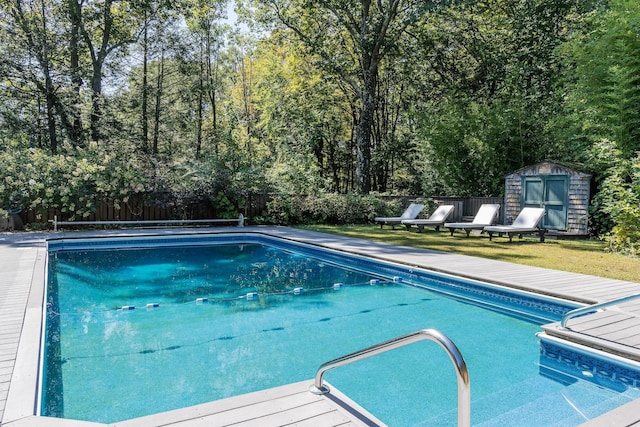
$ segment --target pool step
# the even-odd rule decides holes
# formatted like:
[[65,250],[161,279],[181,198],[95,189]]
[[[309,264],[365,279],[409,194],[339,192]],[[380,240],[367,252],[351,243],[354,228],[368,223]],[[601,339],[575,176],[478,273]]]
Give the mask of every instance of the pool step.
[[[629,401],[630,397],[625,397],[620,395],[602,399],[601,395],[595,393],[586,400],[590,402],[584,402],[584,397],[571,399],[571,388],[580,387],[576,385],[570,385],[561,391],[542,396],[518,407],[503,413],[499,416],[478,424],[484,427],[494,427],[509,425],[530,426],[535,427],[544,425],[550,427],[574,426],[579,425],[621,405]],[[564,401],[565,405],[558,410],[557,401]],[[551,410],[548,408],[556,408]]]
[[[472,402],[471,417],[472,425],[486,427],[502,427],[506,425],[524,427],[529,426],[533,427],[544,426],[550,427],[571,426],[579,425],[626,403],[638,397],[638,393],[631,395],[616,395],[603,389],[598,390],[591,387],[584,387],[585,383],[579,381],[568,385],[558,385],[556,392],[546,393],[537,391],[541,388],[539,380],[530,380],[520,382],[499,390],[480,399],[475,399],[472,385]],[[444,414],[424,420],[420,425],[430,426],[449,425],[455,425],[457,413],[455,409]],[[499,412],[499,417],[489,414]],[[558,408],[558,401],[565,402]]]

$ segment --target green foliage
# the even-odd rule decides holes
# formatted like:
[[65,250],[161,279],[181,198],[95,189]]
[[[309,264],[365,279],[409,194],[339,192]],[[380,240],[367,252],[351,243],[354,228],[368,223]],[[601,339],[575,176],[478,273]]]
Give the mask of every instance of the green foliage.
[[424,143],[420,149],[424,165],[435,169],[435,174],[423,171],[425,177],[431,175],[440,181],[439,185],[448,195],[467,196],[490,196],[503,194],[505,175],[519,168],[551,157],[558,161],[564,161],[565,151],[559,150],[547,128],[548,121],[555,117],[559,109],[560,94],[554,89],[561,64],[553,51],[564,39],[572,1],[553,1],[492,0],[472,3],[454,3],[439,13],[433,13],[420,29],[420,52],[428,59],[425,71],[435,83],[430,89],[434,101],[426,102],[417,110]]
[[520,0],[369,2],[278,0],[244,0],[241,15],[265,23],[268,32],[234,35],[222,18],[228,2],[194,0],[175,4],[98,1],[92,3],[43,1],[39,3],[0,2],[0,80],[0,214],[14,208],[60,211],[72,218],[84,218],[106,200],[125,210],[132,200],[142,199],[150,204],[183,208],[178,215],[188,217],[190,203],[213,205],[217,216],[235,216],[249,193],[281,193],[270,202],[268,220],[278,224],[367,222],[375,215],[398,215],[406,204],[353,195],[349,191],[370,189],[386,195],[422,192],[426,196],[491,196],[503,193],[505,174],[545,159],[583,164],[595,176],[600,192],[593,198],[590,219],[594,232],[609,235],[612,250],[637,253],[638,153],[640,146],[640,3],[634,0]]
[[634,255],[640,255],[640,154],[633,159],[621,162],[609,170],[610,174],[603,180],[597,201],[602,212],[610,217],[614,224],[610,233],[606,237],[612,250]]
[[17,150],[15,144],[7,144],[0,152],[0,169],[7,172],[0,186],[0,205],[12,208],[33,209],[41,214],[51,209],[57,209],[74,219],[85,217],[94,211],[101,201],[111,200],[118,209],[127,202],[132,195],[146,192],[149,180],[144,171],[150,168],[139,163],[137,158],[131,157],[125,153],[108,153],[94,146],[88,149],[74,148],[69,147],[66,153],[53,155],[41,149]]
[[253,98],[258,116],[257,128],[269,143],[264,155],[268,163],[267,176],[274,187],[283,192],[304,193],[310,188],[332,191],[343,191],[348,189],[346,182],[350,165],[348,140],[351,121],[343,112],[349,108],[345,94],[336,83],[315,66],[317,58],[306,53],[302,46],[287,39],[286,34],[279,32],[273,35],[269,43],[262,43],[254,68],[257,80]]
[[602,139],[610,140],[623,158],[632,158],[640,146],[640,110],[636,108],[640,99],[640,31],[640,4],[632,0],[613,0],[606,10],[598,9],[585,16],[584,27],[580,32],[576,32],[561,51],[575,67],[570,70],[574,83],[568,90],[567,106],[576,119],[573,129],[575,136],[584,138],[588,145],[596,148],[589,157],[594,164],[594,169],[599,171],[609,166],[603,164],[599,158],[601,151],[598,147]]
[[323,193],[318,195],[300,196],[288,194],[282,194],[274,195],[267,205],[267,221],[277,224],[285,225],[326,223],[331,224],[340,224],[363,223],[371,222],[381,208],[383,202],[371,195]]
[[181,218],[188,218],[190,214],[187,210],[190,205],[200,203],[212,203],[217,216],[235,218],[243,206],[246,193],[239,177],[243,176],[211,162],[184,159],[170,163],[154,161],[127,151],[104,150],[94,144],[86,149],[66,147],[65,153],[53,155],[42,149],[18,150],[15,144],[5,144],[0,151],[0,168],[7,173],[0,182],[0,206],[6,210],[19,208],[25,210],[31,209],[43,214],[52,209],[61,211],[64,217],[73,220],[79,220],[93,213],[101,203],[109,201],[118,209],[126,209],[131,199],[148,199],[145,203],[182,209]]
[[303,199],[301,196],[292,195],[287,193],[283,193],[281,194],[273,195],[267,204],[267,210],[266,221],[274,224],[285,225],[300,223],[304,223],[302,215]]
[[640,147],[640,84],[640,3],[633,0],[613,0],[605,7],[599,8],[584,16],[581,27],[559,51],[570,66],[566,71],[566,96],[564,120],[559,123],[564,129],[564,134],[575,149],[575,160],[583,160],[594,173],[600,190],[594,197],[592,203],[592,225],[597,234],[605,234],[612,250],[636,254],[640,245],[640,210],[638,206],[640,195],[637,154]]
[[212,203],[217,213],[215,218],[234,218],[238,216],[239,206],[238,200],[231,200],[231,198],[235,198],[230,194],[226,194],[222,191],[217,191],[219,192],[212,197]]

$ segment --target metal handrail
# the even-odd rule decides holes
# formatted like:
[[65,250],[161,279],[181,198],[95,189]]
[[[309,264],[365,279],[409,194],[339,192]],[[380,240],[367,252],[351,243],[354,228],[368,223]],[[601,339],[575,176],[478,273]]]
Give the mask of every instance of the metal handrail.
[[636,299],[640,298],[640,294],[635,294],[633,295],[592,305],[575,309],[568,312],[564,314],[561,320],[560,325],[561,329],[566,329],[566,324],[569,319],[595,311],[612,305],[616,305]]
[[309,391],[315,394],[326,394],[331,390],[323,384],[323,377],[326,371],[354,362],[422,340],[430,340],[435,342],[445,349],[456,369],[458,389],[458,427],[470,427],[470,389],[469,376],[466,363],[456,345],[445,335],[434,329],[423,329],[381,343],[323,363],[317,371],[314,384],[310,386]]

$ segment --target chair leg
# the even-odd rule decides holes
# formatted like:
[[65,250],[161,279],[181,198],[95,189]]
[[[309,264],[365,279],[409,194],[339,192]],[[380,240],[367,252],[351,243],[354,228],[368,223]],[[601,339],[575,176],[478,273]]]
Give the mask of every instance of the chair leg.
[[539,231],[541,232],[539,233],[540,237],[540,242],[545,242],[545,232],[548,230],[544,229]]

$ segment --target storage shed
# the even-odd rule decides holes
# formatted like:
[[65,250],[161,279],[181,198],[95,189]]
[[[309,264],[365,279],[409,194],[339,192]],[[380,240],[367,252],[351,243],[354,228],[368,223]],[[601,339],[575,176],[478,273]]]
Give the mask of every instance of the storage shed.
[[523,207],[546,207],[546,213],[540,225],[542,228],[580,235],[588,235],[588,210],[590,195],[590,183],[591,175],[554,162],[547,161],[525,167],[505,177],[505,193],[504,216],[506,224],[511,224]]

